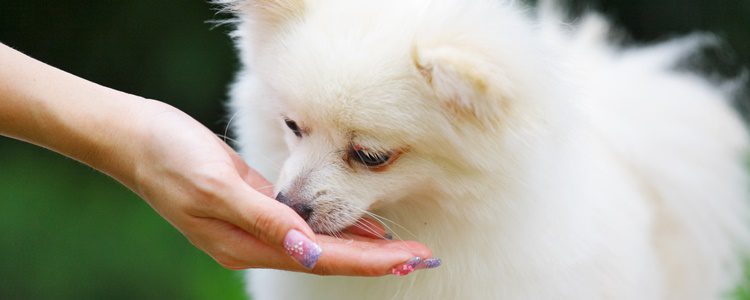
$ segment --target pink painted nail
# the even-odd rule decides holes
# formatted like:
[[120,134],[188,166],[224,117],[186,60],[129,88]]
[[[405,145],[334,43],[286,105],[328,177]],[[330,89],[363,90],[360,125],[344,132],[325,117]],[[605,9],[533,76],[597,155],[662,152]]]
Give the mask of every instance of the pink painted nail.
[[418,257],[414,257],[406,262],[395,267],[391,269],[391,274],[397,276],[405,276],[411,273],[416,270],[417,265],[418,265],[422,262],[422,258]]
[[287,234],[284,240],[284,247],[288,255],[307,269],[312,269],[317,262],[322,252],[321,247],[313,242],[302,233],[292,228]]

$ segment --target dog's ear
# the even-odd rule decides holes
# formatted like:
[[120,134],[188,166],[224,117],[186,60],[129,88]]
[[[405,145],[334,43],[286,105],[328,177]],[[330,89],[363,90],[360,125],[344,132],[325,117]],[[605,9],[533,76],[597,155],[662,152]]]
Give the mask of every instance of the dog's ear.
[[268,33],[277,30],[282,27],[288,22],[302,16],[305,8],[305,0],[216,0],[217,3],[236,13],[241,17],[246,18],[253,23],[257,30]]
[[417,69],[428,83],[443,106],[459,117],[476,121],[484,124],[497,122],[507,113],[510,107],[509,99],[513,96],[510,82],[501,69],[488,60],[484,59],[479,52],[452,46],[440,46],[423,48],[415,47],[413,53],[413,58]]

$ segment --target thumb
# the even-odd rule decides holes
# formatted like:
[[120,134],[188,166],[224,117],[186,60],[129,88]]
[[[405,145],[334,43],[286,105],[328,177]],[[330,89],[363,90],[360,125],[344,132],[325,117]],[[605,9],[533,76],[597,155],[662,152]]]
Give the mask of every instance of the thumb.
[[314,233],[303,219],[289,207],[269,197],[273,189],[272,185],[255,170],[247,165],[245,161],[227,144],[218,140],[230,157],[239,176],[234,183],[229,199],[229,209],[225,213],[225,217],[231,222],[272,247],[282,247],[293,259],[309,269],[313,269],[323,249],[314,242]]
[[234,167],[244,181],[254,189],[269,197],[273,197],[273,185],[254,169],[249,166],[240,156],[238,153],[227,144],[217,138],[220,144],[229,156],[232,161]]
[[222,214],[225,219],[267,244],[278,249],[282,249],[296,261],[309,269],[313,269],[323,249],[314,241],[315,236],[312,230],[302,218],[289,207],[248,186],[246,182],[237,177],[232,191],[228,195],[228,209]]

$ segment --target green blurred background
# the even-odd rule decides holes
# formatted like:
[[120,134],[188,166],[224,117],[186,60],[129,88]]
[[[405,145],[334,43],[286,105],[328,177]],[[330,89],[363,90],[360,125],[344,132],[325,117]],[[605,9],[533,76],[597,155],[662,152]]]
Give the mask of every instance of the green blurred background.
[[[132,193],[112,180],[87,167],[42,149],[5,138],[0,138],[0,299],[243,299],[241,274],[222,269],[207,256],[194,248],[175,230]],[[122,0],[100,1],[65,0],[0,0],[0,41],[54,66],[101,84],[146,97],[165,101],[185,111],[216,132],[223,132],[226,119],[222,104],[225,99],[225,89],[238,65],[225,26],[215,28],[206,21],[228,17],[216,16],[212,6],[203,1],[171,0]],[[631,42],[655,41],[698,30],[714,32],[726,40],[731,50],[714,51],[710,71],[732,76],[750,62],[750,0],[722,1],[694,0],[618,0],[614,1],[572,1],[577,12],[591,6],[603,11],[631,33]],[[746,288],[738,291],[741,299],[750,299]]]

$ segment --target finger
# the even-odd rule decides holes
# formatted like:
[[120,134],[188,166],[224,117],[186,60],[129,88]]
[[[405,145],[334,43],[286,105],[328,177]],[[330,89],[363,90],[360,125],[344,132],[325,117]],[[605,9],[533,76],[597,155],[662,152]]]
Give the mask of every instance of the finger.
[[[414,256],[423,257],[432,257],[432,251],[424,245],[420,243],[412,241],[399,241],[387,240],[380,238],[375,238],[375,239],[353,234],[346,233],[342,233],[340,237],[335,237],[329,240],[330,236],[325,236],[324,242],[332,244],[350,244],[356,242],[363,242],[359,245],[371,245],[405,251],[410,253]],[[317,239],[321,242],[321,237]]]
[[231,147],[219,140],[222,146],[232,160],[240,176],[239,182],[234,182],[233,187],[227,195],[228,205],[221,213],[222,217],[264,242],[278,249],[282,248],[299,263],[309,269],[315,265],[322,249],[313,240],[315,235],[304,220],[289,207],[271,198],[272,187],[269,182],[253,169],[249,167]]
[[359,220],[353,225],[343,230],[343,232],[361,236],[370,238],[375,239],[391,239],[390,235],[386,233],[385,229],[381,223],[371,218],[367,217]]
[[[225,268],[237,270],[260,267],[265,267],[261,259],[258,258],[289,260],[289,257],[284,257],[278,249],[270,246],[246,232],[242,229],[230,223],[217,219],[194,217],[191,222],[194,229],[185,233],[191,243],[206,253]],[[291,265],[295,262],[289,262]]]
[[367,241],[355,240],[346,240],[325,236],[317,238],[324,250],[316,266],[312,271],[314,274],[329,275],[374,276],[393,274],[394,269],[416,258],[432,258],[432,253],[428,248],[420,243],[409,241],[396,241],[374,240]]
[[237,178],[225,195],[226,205],[225,209],[216,209],[221,218],[241,228],[255,237],[280,251],[284,250],[304,266],[311,269],[316,263],[321,251],[320,246],[315,243],[315,235],[305,221],[289,207],[251,188],[241,179]]
[[[232,269],[265,268],[304,272],[326,275],[369,276],[380,276],[392,274],[394,269],[417,257],[427,258],[431,256],[431,252],[425,246],[415,242],[389,241],[355,241],[339,239],[326,236],[319,236],[319,240],[324,250],[323,255],[314,269],[310,270],[301,266],[284,253],[263,243],[249,234],[230,224],[222,221],[205,219],[206,224],[200,226],[204,238],[215,241],[211,246],[200,247],[225,267]],[[414,252],[403,249],[412,249]]]

